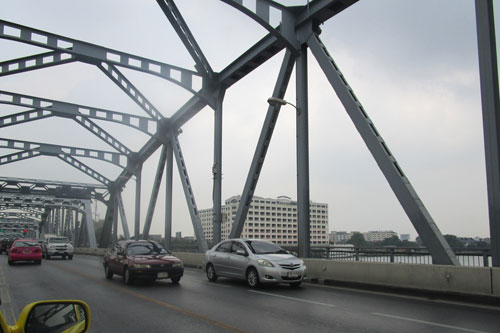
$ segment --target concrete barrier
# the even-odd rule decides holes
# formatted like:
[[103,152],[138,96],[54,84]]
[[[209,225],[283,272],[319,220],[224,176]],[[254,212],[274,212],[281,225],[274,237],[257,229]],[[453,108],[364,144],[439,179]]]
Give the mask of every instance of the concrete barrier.
[[[500,268],[470,267],[440,265],[375,263],[359,262],[336,261],[321,259],[303,259],[307,267],[309,281],[354,283],[367,285],[445,293],[449,293],[476,296],[489,296],[500,297]],[[203,269],[204,253],[174,252],[174,255],[181,259],[186,267]],[[103,255],[106,249],[99,249],[77,248],[74,253],[92,255]]]
[[499,297],[500,297],[500,268],[492,268],[492,292],[494,296]]
[[103,256],[104,254],[107,249],[95,248],[75,248],[74,251],[75,254],[95,255],[99,256]]
[[[430,291],[487,296],[493,296],[491,268],[436,265],[421,265],[359,262],[347,262],[318,259],[305,259],[309,279],[327,280],[380,286]],[[500,278],[500,270],[498,273]]]
[[191,267],[196,268],[203,269],[204,254],[200,253],[177,252],[176,252],[172,253],[180,259],[181,259],[186,267]]

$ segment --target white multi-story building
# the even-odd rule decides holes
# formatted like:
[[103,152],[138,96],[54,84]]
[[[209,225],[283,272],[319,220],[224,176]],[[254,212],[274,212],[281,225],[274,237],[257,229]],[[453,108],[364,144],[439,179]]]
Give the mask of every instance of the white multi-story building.
[[351,238],[353,233],[352,232],[338,231],[331,231],[329,237],[330,243],[337,244],[342,244],[347,242]]
[[[258,197],[254,196],[250,206],[241,236],[242,238],[263,239],[269,240],[279,245],[288,246],[296,246],[298,242],[297,219],[297,202],[292,200],[288,197],[281,196],[275,199]],[[327,246],[329,241],[328,234],[329,227],[328,222],[328,204],[311,202],[310,205],[310,228],[311,246]],[[222,207],[222,215],[221,238],[225,239],[229,238],[230,233],[241,197],[238,195],[227,199]],[[212,242],[213,238],[213,209],[198,210],[201,221],[204,234],[208,242]]]
[[395,236],[397,237],[398,235],[396,232],[392,231],[370,231],[363,234],[366,241],[371,242],[375,242],[382,241],[388,238]]

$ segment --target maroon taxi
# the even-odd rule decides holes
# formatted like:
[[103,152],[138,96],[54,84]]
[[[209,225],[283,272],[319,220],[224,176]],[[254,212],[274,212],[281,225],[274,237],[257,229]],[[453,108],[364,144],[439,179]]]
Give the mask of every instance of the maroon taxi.
[[152,282],[158,279],[169,279],[174,283],[178,283],[183,275],[184,269],[182,261],[165,249],[158,243],[154,241],[144,240],[127,240],[120,241],[114,246],[106,252],[103,258],[103,264],[106,278],[111,280],[114,274],[122,276],[124,283],[131,284],[137,279],[142,279]]

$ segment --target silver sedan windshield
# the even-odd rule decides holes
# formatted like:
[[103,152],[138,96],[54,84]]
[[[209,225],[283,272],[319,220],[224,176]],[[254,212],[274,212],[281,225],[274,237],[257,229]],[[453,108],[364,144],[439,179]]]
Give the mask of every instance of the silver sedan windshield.
[[259,241],[255,241],[247,240],[246,243],[252,252],[252,253],[257,254],[288,254],[288,252],[280,247],[274,244],[274,243]]

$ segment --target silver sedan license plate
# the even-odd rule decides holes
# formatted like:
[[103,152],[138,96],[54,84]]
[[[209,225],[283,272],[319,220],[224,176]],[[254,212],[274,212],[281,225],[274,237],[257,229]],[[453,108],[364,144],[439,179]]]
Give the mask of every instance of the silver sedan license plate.
[[298,278],[299,276],[299,272],[288,272],[287,275],[288,278]]
[[167,278],[169,277],[168,272],[160,272],[157,274],[157,278],[160,279]]

